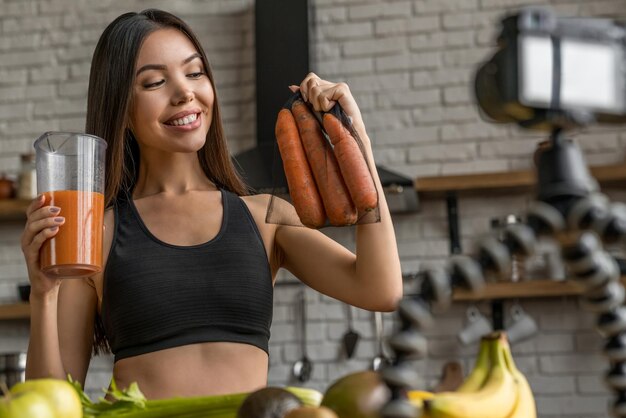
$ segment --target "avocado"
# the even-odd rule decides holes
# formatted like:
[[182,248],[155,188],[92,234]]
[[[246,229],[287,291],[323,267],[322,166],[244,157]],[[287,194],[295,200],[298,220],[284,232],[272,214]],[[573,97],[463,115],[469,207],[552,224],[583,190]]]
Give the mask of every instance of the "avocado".
[[362,371],[349,374],[337,380],[326,391],[322,400],[321,405],[327,407],[335,412],[339,418],[379,418],[379,411],[391,399],[391,392],[387,386],[382,380],[377,372],[371,371]]
[[295,395],[284,389],[277,387],[265,387],[249,394],[240,406],[237,413],[237,418],[284,418],[288,412],[303,405],[302,401]]
[[294,409],[287,413],[284,418],[338,418],[336,414],[330,409],[322,406],[318,407],[303,406],[298,408]]

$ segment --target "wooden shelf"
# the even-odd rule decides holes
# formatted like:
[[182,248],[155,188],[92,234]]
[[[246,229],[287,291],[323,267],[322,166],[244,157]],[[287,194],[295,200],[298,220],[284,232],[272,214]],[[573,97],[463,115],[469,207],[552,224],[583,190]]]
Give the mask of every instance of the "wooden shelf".
[[[570,280],[561,281],[551,280],[531,280],[520,282],[499,282],[486,284],[485,288],[480,292],[473,293],[468,290],[460,289],[456,289],[453,294],[453,301],[473,301],[503,299],[528,298],[549,298],[567,296],[577,296],[582,294],[583,290]],[[626,277],[621,277],[622,284],[626,285]]]
[[32,200],[14,199],[2,199],[0,202],[0,221],[25,220],[26,218],[26,209]]
[[23,303],[17,303],[4,305],[0,305],[0,320],[21,319],[26,319],[30,318],[30,307],[29,303],[21,302]]
[[[476,193],[486,192],[493,193],[528,191],[532,189],[536,182],[536,175],[534,170],[519,170],[514,171],[461,175],[437,176],[417,178],[414,183],[415,188],[421,197],[441,197],[447,192],[467,193],[471,192]],[[590,172],[600,184],[608,184],[626,181],[626,163],[613,165],[590,167]]]

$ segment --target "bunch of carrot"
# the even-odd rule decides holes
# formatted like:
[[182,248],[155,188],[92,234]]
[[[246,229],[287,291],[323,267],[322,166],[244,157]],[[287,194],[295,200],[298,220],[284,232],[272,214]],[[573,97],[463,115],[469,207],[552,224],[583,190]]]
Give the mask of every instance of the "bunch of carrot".
[[316,229],[326,225],[327,220],[333,226],[345,226],[357,223],[360,214],[370,212],[378,207],[378,194],[366,160],[359,144],[337,115],[342,112],[337,103],[331,112],[323,113],[321,124],[298,92],[278,114],[275,132],[293,205],[301,221],[305,226]]

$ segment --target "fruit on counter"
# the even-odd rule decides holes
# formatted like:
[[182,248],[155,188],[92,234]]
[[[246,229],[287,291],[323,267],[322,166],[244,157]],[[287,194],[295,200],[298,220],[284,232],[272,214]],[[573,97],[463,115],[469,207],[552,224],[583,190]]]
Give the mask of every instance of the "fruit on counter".
[[409,390],[406,392],[408,401],[419,411],[421,411],[421,415],[418,415],[418,417],[425,418],[426,416],[424,410],[424,404],[426,400],[434,399],[435,393],[429,391],[421,390]]
[[292,410],[286,414],[284,418],[338,418],[334,411],[328,408],[322,406],[318,407],[310,407],[304,406]]
[[410,390],[407,392],[407,396],[410,401],[421,401],[433,399],[436,395],[435,393],[429,391],[417,390]]
[[0,399],[0,418],[56,418],[61,416],[56,414],[52,406],[45,396],[33,391],[16,394],[8,394]]
[[504,353],[503,344],[507,345],[505,333],[493,333],[486,337],[490,348],[490,358],[491,366],[485,382],[479,389],[473,392],[445,392],[437,393],[433,399],[425,401],[426,410],[430,417],[435,418],[505,418],[510,416],[517,406],[519,398],[521,385],[510,371]]
[[515,365],[505,333],[497,332],[483,337],[475,366],[462,385],[454,392],[431,393],[419,391],[408,391],[408,397],[411,402],[424,402],[425,411],[421,418],[472,418],[476,417],[485,418],[536,418],[537,414],[533,393],[527,380]]
[[491,368],[490,351],[490,341],[484,337],[480,343],[479,352],[474,367],[468,376],[456,390],[458,392],[474,392],[480,389],[485,382],[489,374]]
[[58,379],[46,378],[41,379],[35,379],[29,380],[15,384],[10,390],[11,395],[26,395],[33,392],[44,397],[49,403],[56,417],[71,418],[79,418],[83,417],[81,401],[77,393],[73,387],[68,381]]
[[420,411],[418,417],[421,418],[430,418],[428,414],[424,410],[424,404],[426,400],[434,399],[436,393],[432,392],[423,390],[408,390],[407,395],[408,401],[415,407],[417,411]]
[[301,407],[303,403],[296,395],[282,388],[276,387],[265,387],[253,392],[247,396],[237,411],[237,418],[282,418],[291,410]]
[[537,414],[536,405],[531,387],[526,378],[517,368],[513,359],[509,344],[505,341],[501,346],[509,372],[513,375],[517,382],[519,394],[518,395],[518,400],[514,410],[507,418],[536,418]]
[[371,371],[362,371],[349,374],[339,379],[330,385],[324,394],[321,405],[333,410],[340,418],[378,418],[380,409],[388,402],[391,396],[390,390],[382,380],[377,372]]

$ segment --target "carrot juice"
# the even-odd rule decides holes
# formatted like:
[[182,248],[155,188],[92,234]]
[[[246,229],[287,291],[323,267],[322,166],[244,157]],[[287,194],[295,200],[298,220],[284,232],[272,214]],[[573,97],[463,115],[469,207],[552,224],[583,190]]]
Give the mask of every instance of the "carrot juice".
[[102,270],[102,249],[104,205],[104,195],[100,193],[74,190],[62,190],[45,192],[46,205],[56,206],[61,208],[60,216],[65,217],[65,223],[61,225],[56,235],[45,242],[41,249],[40,256],[40,264],[42,271],[49,275],[61,278],[68,277],[84,277],[89,276]]

